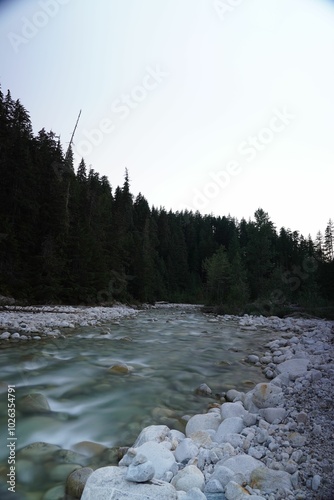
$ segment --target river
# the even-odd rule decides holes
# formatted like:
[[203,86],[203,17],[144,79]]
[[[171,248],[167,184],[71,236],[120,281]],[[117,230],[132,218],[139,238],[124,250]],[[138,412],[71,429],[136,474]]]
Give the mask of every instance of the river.
[[[216,401],[215,397],[209,398],[197,395],[194,390],[204,382],[211,388],[214,395],[219,394],[231,388],[246,391],[265,378],[260,369],[244,361],[245,355],[263,351],[263,344],[273,338],[268,331],[243,331],[236,320],[216,320],[212,317],[202,314],[198,308],[191,306],[150,308],[149,309],[100,327],[82,327],[66,332],[65,338],[55,341],[47,339],[39,341],[1,343],[0,355],[2,379],[1,418],[1,429],[6,429],[7,416],[6,397],[7,384],[16,385],[17,413],[17,450],[39,440],[68,449],[80,441],[93,441],[109,447],[131,445],[143,427],[153,424],[164,424],[182,431],[182,415],[206,412],[209,403]],[[46,414],[28,414],[19,403],[28,393],[42,393],[47,399],[53,413]],[[7,453],[6,446],[2,440],[0,454],[3,475]],[[115,373],[110,367],[124,363],[129,369],[129,373]],[[29,499],[42,498],[30,494]],[[29,491],[29,483],[22,490]],[[48,487],[56,485],[49,482]]]

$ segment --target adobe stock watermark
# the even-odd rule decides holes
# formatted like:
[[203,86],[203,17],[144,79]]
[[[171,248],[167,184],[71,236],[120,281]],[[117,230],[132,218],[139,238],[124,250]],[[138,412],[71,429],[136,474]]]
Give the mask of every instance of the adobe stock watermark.
[[[244,158],[247,163],[251,163],[257,158],[260,153],[264,152],[275,139],[275,137],[285,131],[296,117],[295,115],[288,110],[286,106],[272,110],[274,111],[266,126],[260,129],[257,134],[248,136],[246,140],[242,141],[237,148],[238,155]],[[242,160],[236,159],[227,163],[224,169],[217,171],[212,171],[208,174],[211,180],[201,189],[197,188],[193,189],[192,206],[187,208],[191,210],[202,210],[214,199],[220,195],[222,191],[229,185],[233,178],[241,174],[243,170]]]
[[220,19],[221,20],[225,20],[227,15],[232,12],[244,2],[244,0],[214,0],[213,2],[213,6],[215,11]]
[[74,151],[80,158],[88,155],[92,152],[94,148],[101,145],[105,137],[113,133],[116,129],[116,120],[123,121],[127,119],[133,111],[137,109],[148,97],[150,93],[156,90],[164,81],[169,75],[169,73],[161,69],[159,65],[154,66],[156,67],[146,66],[146,72],[140,83],[132,88],[130,92],[123,94],[112,102],[110,107],[111,115],[107,116],[100,120],[99,124],[94,128],[90,130],[83,130],[83,136],[86,138],[82,140],[75,146]]
[[21,17],[22,25],[19,33],[9,32],[7,36],[15,53],[18,53],[21,46],[26,44],[31,40],[37,36],[41,29],[45,28],[51,19],[55,17],[59,12],[61,7],[69,3],[72,0],[39,0],[38,4],[40,8],[30,18],[26,17]]

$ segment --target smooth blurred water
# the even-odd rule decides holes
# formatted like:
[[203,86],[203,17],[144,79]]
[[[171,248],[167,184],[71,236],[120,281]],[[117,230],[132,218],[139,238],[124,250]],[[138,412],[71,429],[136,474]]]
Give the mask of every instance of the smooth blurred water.
[[[141,311],[138,315],[99,327],[87,327],[66,331],[66,339],[8,343],[0,349],[0,358],[2,379],[1,416],[1,429],[6,429],[6,396],[7,384],[16,384],[16,396],[18,400],[28,393],[37,392],[46,396],[54,413],[47,415],[27,415],[20,412],[18,403],[17,426],[17,449],[36,441],[45,441],[68,449],[77,442],[89,440],[111,446],[132,444],[143,427],[152,424],[164,424],[181,430],[180,418],[185,414],[203,413],[212,399],[204,398],[195,394],[195,389],[204,382],[217,394],[232,388],[246,391],[264,378],[259,368],[244,362],[245,355],[262,351],[264,343],[268,341],[270,333],[262,331],[242,331],[234,321],[215,321],[194,308],[160,308]],[[127,374],[116,374],[109,371],[110,366],[119,363],[126,363],[132,370]],[[5,445],[1,444],[0,459],[5,461],[7,452]]]

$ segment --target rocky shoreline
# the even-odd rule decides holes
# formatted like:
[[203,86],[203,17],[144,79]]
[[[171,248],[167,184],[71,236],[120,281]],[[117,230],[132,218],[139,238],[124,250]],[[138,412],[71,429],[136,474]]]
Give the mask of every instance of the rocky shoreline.
[[[114,498],[201,500],[244,500],[251,498],[258,500],[304,499],[329,500],[334,496],[333,461],[334,415],[332,401],[333,390],[334,360],[333,346],[334,322],[324,320],[289,318],[283,319],[245,316],[238,319],[240,327],[251,331],[261,327],[277,331],[277,340],[267,343],[265,353],[249,355],[248,361],[262,367],[268,379],[268,383],[261,383],[246,394],[232,389],[226,393],[224,403],[202,414],[189,417],[184,433],[159,425],[145,428],[117,466],[102,467],[87,475],[81,500]],[[232,315],[216,319],[237,320]]]
[[48,306],[5,306],[0,312],[0,340],[11,340],[20,341],[40,340],[43,338],[57,338],[62,336],[65,329],[73,329],[78,327],[91,326],[99,326],[107,322],[116,321],[123,317],[134,315],[138,313],[138,309],[120,304],[112,307]]

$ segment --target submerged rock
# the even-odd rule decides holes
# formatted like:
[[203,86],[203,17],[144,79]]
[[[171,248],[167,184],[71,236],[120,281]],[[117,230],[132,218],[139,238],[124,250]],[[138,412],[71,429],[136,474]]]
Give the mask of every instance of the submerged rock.
[[20,401],[19,406],[20,410],[24,413],[44,413],[51,412],[51,409],[47,399],[43,394],[39,393],[32,393],[23,397]]

